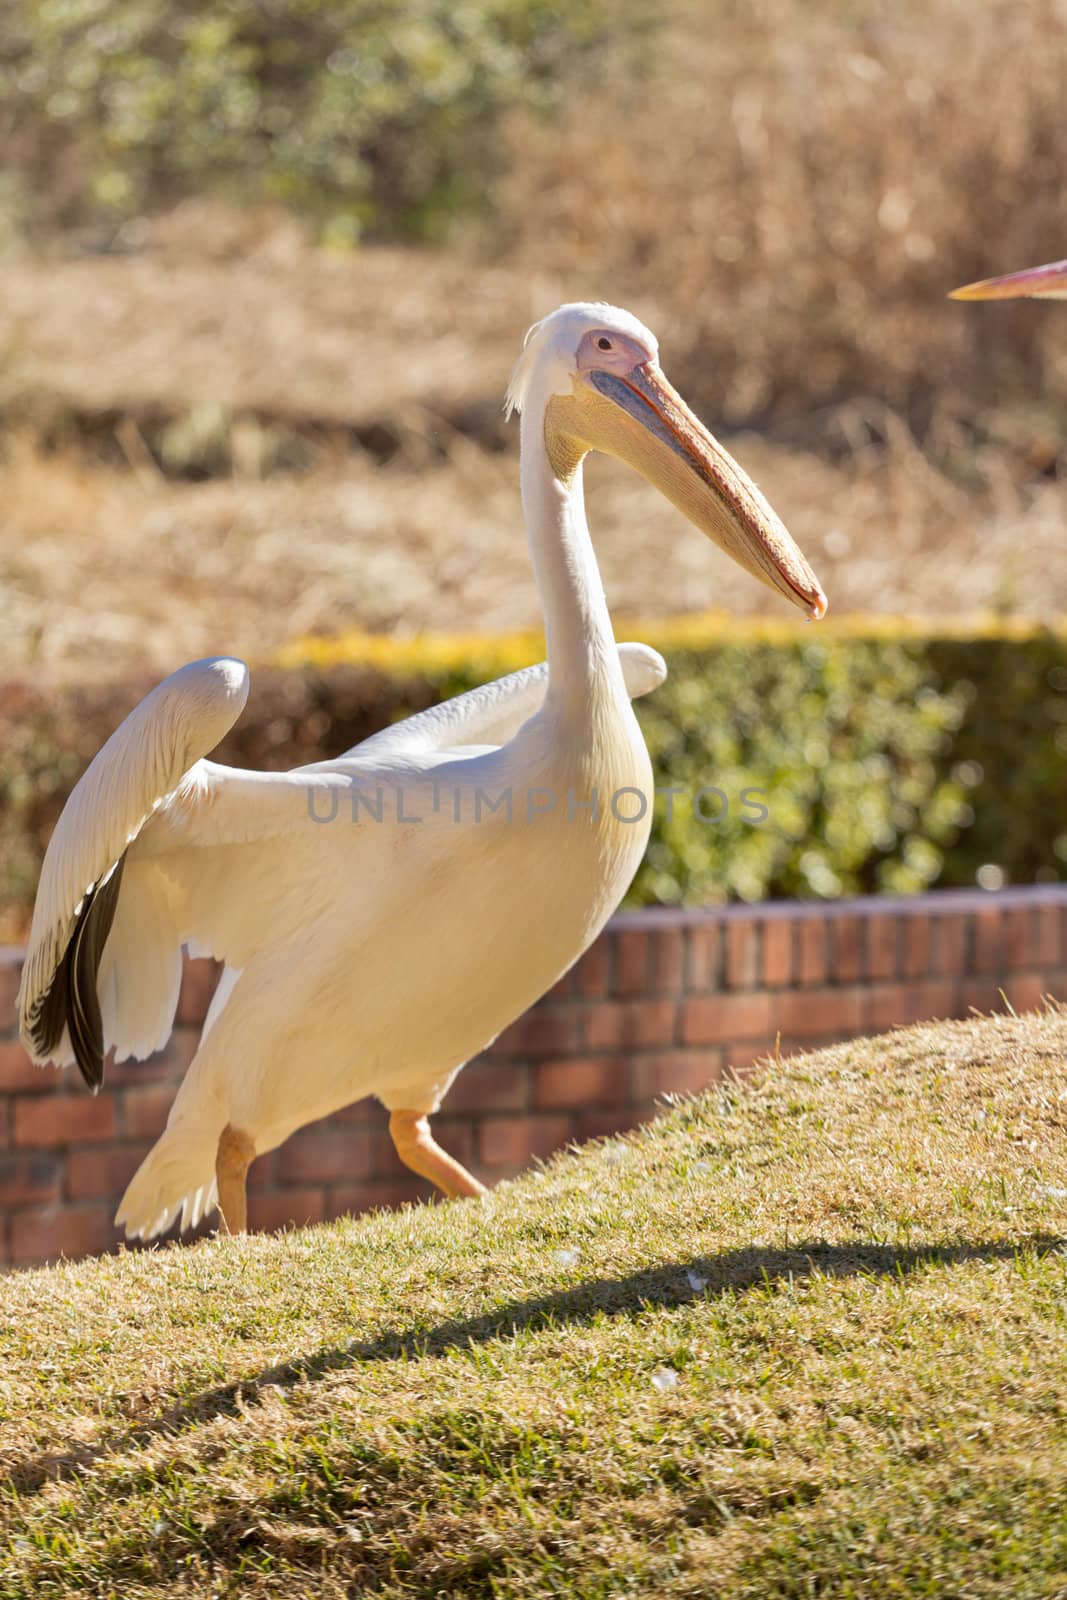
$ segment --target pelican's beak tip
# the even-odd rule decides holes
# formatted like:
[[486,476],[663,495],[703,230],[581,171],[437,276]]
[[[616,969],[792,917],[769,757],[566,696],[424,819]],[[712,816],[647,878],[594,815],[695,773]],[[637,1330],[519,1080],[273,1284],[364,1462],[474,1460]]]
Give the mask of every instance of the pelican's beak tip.
[[1020,298],[1067,298],[1067,261],[1059,261],[966,284],[950,291],[948,298],[965,302],[1015,299]]
[[999,278],[979,280],[955,288],[948,293],[947,298],[962,302],[974,302],[1009,297],[1002,285],[1004,280]]

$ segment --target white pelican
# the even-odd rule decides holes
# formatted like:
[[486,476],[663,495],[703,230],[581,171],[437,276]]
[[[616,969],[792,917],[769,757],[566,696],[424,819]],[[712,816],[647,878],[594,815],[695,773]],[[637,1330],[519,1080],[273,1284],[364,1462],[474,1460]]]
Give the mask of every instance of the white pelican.
[[950,298],[968,301],[1004,299],[1023,297],[1063,299],[1067,298],[1067,259],[975,282],[961,287],[951,292]]
[[627,888],[646,846],[653,800],[653,774],[629,699],[663,680],[663,661],[645,646],[616,646],[585,517],[581,460],[593,448],[627,460],[740,564],[817,619],[827,604],[815,576],[763,496],[664,379],[654,336],[630,314],[600,303],[564,306],[530,330],[508,392],[508,409],[521,411],[521,486],[530,550],[546,621],[547,663],[475,691],[379,734],[337,759],[286,773],[242,772],[203,760],[237,718],[248,696],[247,668],[227,657],[187,665],[151,692],[104,746],[73,791],[46,852],[19,997],[20,1033],[35,1061],[78,1065],[92,1087],[102,1082],[104,1051],[141,1058],[163,1045],[174,1023],[182,944],[227,963],[196,1054],[175,1098],[165,1130],[129,1184],[115,1219],[131,1237],[155,1238],[180,1214],[184,1229],[216,1204],[229,1231],[245,1229],[247,1166],[304,1125],[373,1092],[390,1112],[390,1132],[402,1160],[449,1195],[479,1194],[483,1187],[433,1141],[428,1122],[461,1066],[542,995],[590,945]]

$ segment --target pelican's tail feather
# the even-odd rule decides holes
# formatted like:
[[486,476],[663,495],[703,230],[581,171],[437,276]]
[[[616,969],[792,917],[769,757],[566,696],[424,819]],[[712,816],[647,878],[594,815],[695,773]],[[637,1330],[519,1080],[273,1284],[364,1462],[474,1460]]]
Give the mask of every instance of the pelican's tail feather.
[[153,1239],[166,1231],[181,1212],[180,1232],[197,1225],[217,1203],[215,1163],[220,1127],[183,1118],[169,1125],[139,1167],[123,1195],[116,1217],[116,1226],[124,1227],[127,1238]]

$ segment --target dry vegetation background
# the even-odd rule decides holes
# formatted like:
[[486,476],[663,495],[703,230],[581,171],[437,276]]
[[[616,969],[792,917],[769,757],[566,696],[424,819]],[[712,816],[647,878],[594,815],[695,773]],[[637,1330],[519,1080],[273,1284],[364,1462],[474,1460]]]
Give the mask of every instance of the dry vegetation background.
[[[759,480],[813,560],[836,609],[930,614],[988,609],[1044,616],[1066,609],[1067,316],[1056,306],[959,307],[943,297],[956,282],[1067,252],[1067,6],[1060,0],[894,3],[872,0],[678,1],[653,24],[627,7],[547,118],[534,107],[494,108],[493,155],[482,192],[416,244],[381,221],[344,250],[321,219],[229,185],[163,185],[120,214],[98,197],[76,206],[79,146],[47,97],[31,118],[18,101],[3,127],[6,212],[0,273],[0,670],[91,677],[146,663],[162,671],[210,650],[262,658],[298,634],[350,629],[511,628],[538,620],[517,499],[516,429],[503,426],[500,399],[524,327],[564,298],[598,296],[630,305],[659,331],[666,369]],[[616,613],[766,609],[774,604],[621,466],[593,467],[591,520]]]

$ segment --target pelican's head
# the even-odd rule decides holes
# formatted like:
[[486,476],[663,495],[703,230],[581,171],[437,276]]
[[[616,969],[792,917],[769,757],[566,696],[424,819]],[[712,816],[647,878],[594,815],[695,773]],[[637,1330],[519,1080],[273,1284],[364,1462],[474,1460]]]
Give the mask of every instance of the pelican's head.
[[1067,299],[1067,259],[1057,262],[976,282],[952,291],[950,297],[959,300],[996,300],[1022,297]]
[[508,410],[522,410],[528,419],[543,416],[544,439],[553,472],[566,485],[587,451],[598,450],[628,462],[741,566],[818,619],[827,608],[820,584],[787,530],[756,486],[672,388],[658,365],[658,344],[653,334],[628,312],[603,304],[567,304],[530,329],[508,391]]

